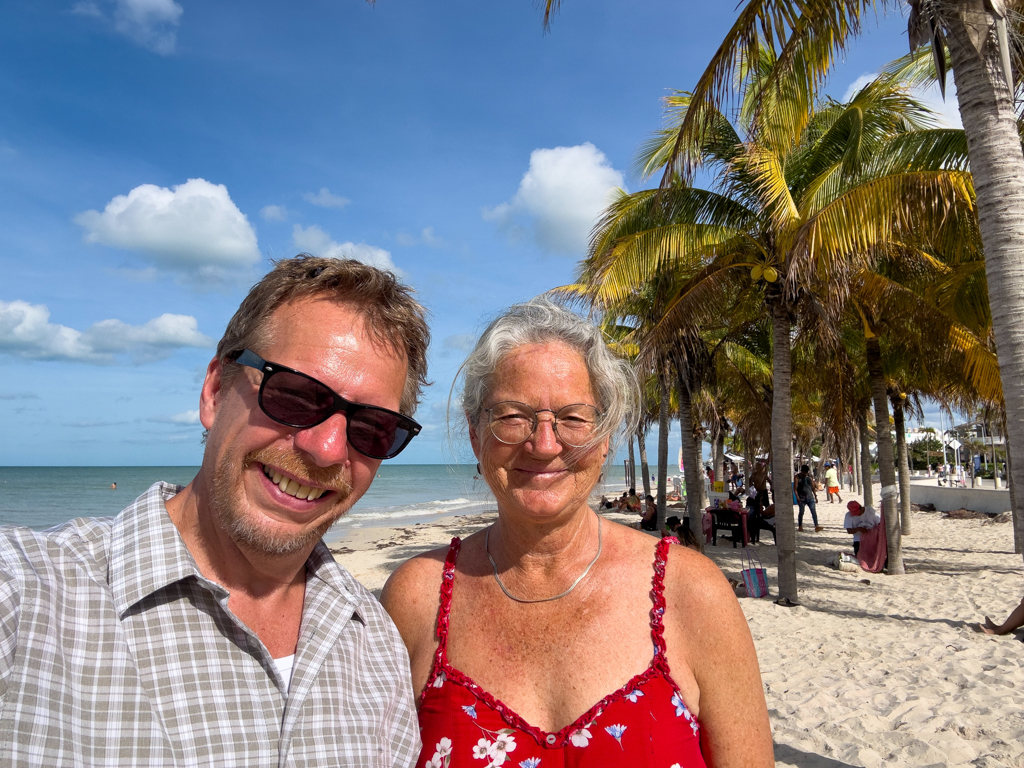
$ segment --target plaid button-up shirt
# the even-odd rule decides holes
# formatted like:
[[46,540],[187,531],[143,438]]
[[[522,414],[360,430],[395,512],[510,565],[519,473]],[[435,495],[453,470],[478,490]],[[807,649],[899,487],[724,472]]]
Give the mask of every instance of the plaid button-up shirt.
[[0,529],[0,766],[246,766],[410,766],[418,756],[419,742],[407,654],[398,632],[375,598],[335,562],[321,541],[308,559],[305,604],[290,686],[287,690],[264,644],[228,610],[228,591],[202,576],[167,513],[165,504],[181,487],[158,482],[116,518],[78,519],[44,533],[14,528]]

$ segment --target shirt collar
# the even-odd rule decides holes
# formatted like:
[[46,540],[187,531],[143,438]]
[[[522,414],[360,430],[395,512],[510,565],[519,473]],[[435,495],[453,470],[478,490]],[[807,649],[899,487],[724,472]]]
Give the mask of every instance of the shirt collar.
[[[221,600],[230,594],[225,588],[202,575],[166,509],[166,501],[182,490],[183,486],[158,481],[116,517],[112,529],[108,580],[111,587],[116,609],[121,616],[141,600],[169,585],[190,577],[197,578]],[[362,604],[366,593],[351,575],[337,563],[323,541],[318,541],[306,562],[308,576],[338,593],[339,598],[350,605],[361,622],[367,621]]]
[[[158,481],[115,518],[111,534],[111,552],[109,564],[109,578],[116,609],[121,616],[136,603],[168,585],[190,577],[196,577],[205,581],[167,512],[165,502],[182,490],[183,486]],[[226,590],[208,581],[212,587],[226,595]]]
[[[327,546],[322,540],[317,542],[306,563],[308,579],[315,579],[338,593],[339,597],[351,606],[354,614],[364,625],[367,619],[363,602],[367,598],[365,590],[346,569],[337,562]],[[310,583],[307,579],[307,588]]]

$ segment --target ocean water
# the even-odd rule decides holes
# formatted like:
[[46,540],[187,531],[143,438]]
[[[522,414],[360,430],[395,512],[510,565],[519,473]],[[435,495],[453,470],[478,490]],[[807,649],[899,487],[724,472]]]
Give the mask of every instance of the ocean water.
[[[0,525],[18,525],[44,529],[78,517],[115,515],[158,480],[185,485],[193,479],[199,467],[0,467]],[[474,479],[475,467],[462,465],[390,465],[383,463],[369,489],[336,527],[405,524],[444,515],[473,513],[493,508],[493,497],[486,485]],[[116,490],[109,487],[116,482]]]
[[[158,480],[185,485],[191,481],[198,467],[0,467],[0,525],[20,525],[42,530],[78,517],[114,516]],[[384,462],[370,489],[334,528],[405,525],[454,514],[473,514],[495,508],[493,496],[487,486],[477,478],[474,465],[399,465]],[[604,482],[594,493],[618,494],[624,489],[623,468],[613,466],[606,469]],[[116,490],[109,487],[116,482]]]

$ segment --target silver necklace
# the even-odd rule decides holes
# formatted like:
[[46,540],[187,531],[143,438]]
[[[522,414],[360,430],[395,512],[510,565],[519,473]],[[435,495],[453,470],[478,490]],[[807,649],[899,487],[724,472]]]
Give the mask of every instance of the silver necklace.
[[598,515],[598,549],[593,559],[586,568],[565,591],[551,597],[536,599],[525,599],[517,597],[510,593],[499,577],[496,564],[489,551],[489,527],[485,533],[485,551],[493,570],[493,576],[499,587],[506,596],[514,601],[521,603],[538,603],[554,601],[564,597],[574,590],[588,574],[600,557],[602,550],[602,518]]

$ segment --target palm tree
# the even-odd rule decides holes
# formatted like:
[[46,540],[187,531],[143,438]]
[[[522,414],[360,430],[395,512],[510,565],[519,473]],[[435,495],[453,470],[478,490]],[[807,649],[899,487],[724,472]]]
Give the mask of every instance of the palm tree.
[[[931,136],[919,136],[914,153],[907,132],[925,125],[925,114],[894,80],[884,78],[864,88],[848,105],[826,102],[803,117],[792,103],[806,103],[799,78],[784,85],[792,99],[782,98],[780,90],[763,93],[778,64],[770,51],[763,51],[757,68],[744,73],[744,109],[737,129],[720,113],[690,162],[717,172],[716,192],[689,187],[680,176],[670,188],[619,196],[598,225],[578,283],[590,285],[592,297],[608,306],[627,300],[651,280],[674,280],[679,286],[640,344],[655,347],[667,344],[684,328],[693,333],[720,326],[724,317],[741,326],[767,311],[771,321],[772,355],[771,455],[776,492],[780,596],[796,601],[795,531],[789,482],[792,466],[792,327],[803,306],[826,315],[840,313],[851,264],[863,269],[882,250],[938,235],[951,210],[973,209],[968,176],[957,170],[933,170],[935,154],[945,148]],[[692,97],[679,93],[669,100],[671,124],[644,148],[640,163],[651,173],[670,155],[681,124],[686,121]],[[913,165],[869,163],[874,157],[916,158],[928,165],[925,172],[912,171]]]
[[[750,0],[742,10],[693,90],[690,109],[664,162],[663,189],[671,185],[679,174],[689,179],[699,165],[697,149],[705,145],[707,135],[714,132],[720,111],[730,99],[737,71],[758,58],[762,44],[777,50],[780,66],[772,79],[800,76],[807,93],[813,95],[832,67],[836,57],[860,31],[863,14],[879,6],[910,6],[909,31],[912,45],[931,44],[943,83],[946,46],[958,86],[957,96],[977,189],[977,203],[989,282],[994,331],[1002,374],[1008,381],[1024,381],[1024,325],[1018,321],[1024,314],[1024,161],[1014,104],[1015,83],[1011,70],[1006,28],[1007,12],[1022,5],[1021,0],[769,0]],[[1005,395],[1011,490],[1019,483],[1024,487],[1024,387],[1009,387]],[[1024,554],[1024,509],[1013,500],[1016,550]],[[545,26],[562,0],[545,0]]]

